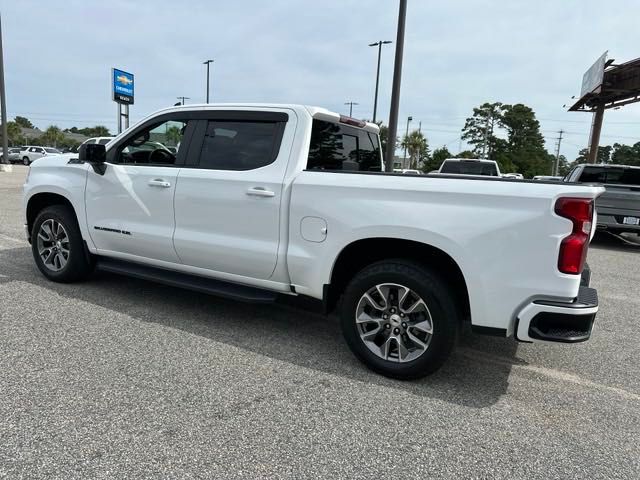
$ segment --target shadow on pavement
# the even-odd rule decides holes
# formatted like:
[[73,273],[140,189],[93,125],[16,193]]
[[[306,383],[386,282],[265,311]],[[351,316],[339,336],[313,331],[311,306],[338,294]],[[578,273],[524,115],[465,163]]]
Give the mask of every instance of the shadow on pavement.
[[[256,305],[240,303],[131,278],[98,272],[85,282],[77,284],[57,284],[46,280],[35,267],[28,247],[0,250],[0,283],[17,281],[29,283],[54,292],[67,298],[86,302],[108,310],[125,314],[137,320],[164,325],[286,362],[330,374],[337,375],[372,384],[404,390],[415,394],[474,408],[480,408],[493,405],[506,393],[512,364],[525,363],[516,358],[517,342],[511,339],[497,338],[474,335],[465,327],[462,332],[458,349],[439,372],[424,379],[410,382],[403,382],[385,378],[369,371],[351,354],[343,340],[337,318],[333,316],[327,317],[280,302],[273,305]],[[486,360],[498,357],[499,361]]]
[[619,235],[604,231],[598,231],[595,235],[590,245],[590,248],[595,248],[619,251],[640,253],[640,236],[631,234],[625,234]]

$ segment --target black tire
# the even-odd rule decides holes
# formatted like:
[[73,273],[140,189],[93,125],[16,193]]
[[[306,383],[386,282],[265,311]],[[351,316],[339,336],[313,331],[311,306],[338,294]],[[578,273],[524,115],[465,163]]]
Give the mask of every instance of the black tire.
[[[39,213],[34,222],[31,232],[32,253],[36,264],[43,275],[48,279],[55,282],[68,283],[85,279],[94,270],[95,262],[91,255],[86,251],[83,239],[73,209],[63,205],[54,205],[44,209]],[[68,239],[68,257],[65,266],[56,272],[46,266],[38,251],[38,237],[42,224],[50,220],[61,223],[66,231]]]
[[28,157],[26,155],[22,160],[24,165],[27,166],[30,164],[30,161]]
[[[456,307],[451,287],[434,271],[427,267],[403,259],[393,259],[375,263],[361,270],[350,282],[346,288],[340,308],[341,325],[346,342],[353,353],[370,369],[385,376],[404,380],[415,379],[434,373],[447,359],[456,343],[461,316]],[[377,285],[387,283],[398,284],[409,288],[423,299],[428,308],[432,321],[433,332],[427,347],[419,357],[410,361],[402,362],[387,360],[373,353],[361,338],[359,328],[355,321],[357,308],[362,296]]]

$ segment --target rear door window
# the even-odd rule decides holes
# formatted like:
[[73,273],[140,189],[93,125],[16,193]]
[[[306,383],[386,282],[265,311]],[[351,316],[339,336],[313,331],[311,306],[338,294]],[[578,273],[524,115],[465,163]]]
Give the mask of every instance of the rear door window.
[[257,169],[268,165],[274,162],[278,155],[284,124],[280,122],[262,121],[234,121],[212,120],[207,122],[207,127],[200,154],[198,167],[206,169],[243,171]]
[[337,170],[360,171],[381,171],[381,161],[380,148],[378,136],[365,130],[345,125],[318,120],[313,120],[310,146],[307,166],[308,170]]

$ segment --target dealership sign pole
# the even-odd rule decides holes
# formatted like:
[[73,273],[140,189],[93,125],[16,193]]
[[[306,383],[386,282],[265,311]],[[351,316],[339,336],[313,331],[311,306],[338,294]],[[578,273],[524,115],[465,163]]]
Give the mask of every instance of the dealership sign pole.
[[118,104],[118,118],[117,122],[118,128],[118,133],[122,132],[122,120],[124,117],[124,129],[129,128],[129,105],[134,104],[134,75],[119,69],[112,68],[112,100]]

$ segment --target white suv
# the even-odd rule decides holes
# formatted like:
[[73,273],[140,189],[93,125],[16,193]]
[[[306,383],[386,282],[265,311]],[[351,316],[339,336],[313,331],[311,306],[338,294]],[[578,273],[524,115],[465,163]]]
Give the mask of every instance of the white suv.
[[47,155],[57,155],[62,153],[58,150],[50,147],[32,146],[26,146],[20,153],[20,157],[24,165],[29,165],[37,159]]

